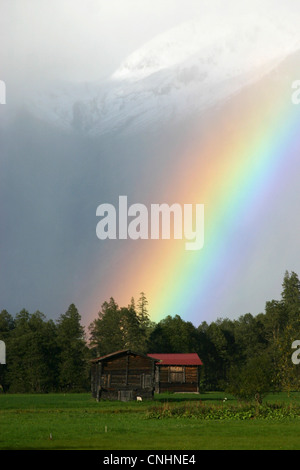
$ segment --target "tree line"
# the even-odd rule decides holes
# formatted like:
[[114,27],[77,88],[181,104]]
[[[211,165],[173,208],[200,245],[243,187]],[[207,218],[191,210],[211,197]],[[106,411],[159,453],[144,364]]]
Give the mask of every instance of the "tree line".
[[141,353],[182,353],[197,352],[202,361],[200,385],[202,390],[225,390],[240,398],[262,397],[265,392],[300,390],[300,366],[295,365],[291,359],[293,341],[300,339],[300,282],[297,273],[287,271],[283,278],[281,299],[266,302],[264,312],[255,316],[250,313],[245,314],[234,320],[221,318],[211,323],[203,322],[198,326],[182,319],[179,315],[166,317],[157,323],[150,320],[147,297],[142,292],[136,304],[133,298],[127,307],[120,307],[113,298],[103,303],[96,319],[89,325],[87,334],[81,324],[81,317],[75,305],[71,304],[66,312],[59,317],[57,321],[47,320],[44,314],[38,311],[31,314],[24,309],[13,318],[5,309],[0,314],[0,337],[6,344],[7,356],[6,365],[0,365],[0,386],[4,391],[15,393],[68,391],[88,391],[90,387],[90,359],[108,354],[115,351],[128,348]]

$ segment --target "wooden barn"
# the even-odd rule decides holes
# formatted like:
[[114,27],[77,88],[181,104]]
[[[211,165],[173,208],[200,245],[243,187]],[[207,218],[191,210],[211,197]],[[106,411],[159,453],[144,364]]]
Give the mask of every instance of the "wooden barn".
[[197,353],[188,353],[186,354],[148,354],[149,357],[157,359],[155,374],[155,393],[170,392],[190,392],[199,393],[200,368],[203,364]]
[[155,364],[158,360],[149,356],[136,353],[130,350],[121,350],[92,360],[91,381],[92,396],[97,399],[105,399],[126,401],[135,400],[139,397],[142,399],[153,399],[154,389]]

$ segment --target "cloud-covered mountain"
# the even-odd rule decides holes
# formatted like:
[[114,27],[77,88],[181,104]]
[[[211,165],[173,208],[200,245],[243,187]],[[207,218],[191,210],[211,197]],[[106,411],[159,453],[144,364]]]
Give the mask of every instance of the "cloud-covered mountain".
[[184,23],[157,36],[127,57],[112,75],[100,83],[72,84],[68,83],[52,84],[50,91],[42,88],[29,97],[27,104],[29,110],[36,116],[66,130],[96,135],[111,133],[135,132],[146,128],[150,125],[159,126],[164,122],[176,122],[228,98],[249,84],[258,80],[268,73],[284,59],[300,47],[300,32],[285,18],[270,18],[254,16],[237,17],[224,20],[220,17],[216,20],[205,16],[200,20]]

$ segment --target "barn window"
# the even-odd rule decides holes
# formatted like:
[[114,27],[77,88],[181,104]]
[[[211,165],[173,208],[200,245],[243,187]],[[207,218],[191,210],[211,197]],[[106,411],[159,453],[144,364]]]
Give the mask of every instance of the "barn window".
[[185,381],[184,378],[184,367],[182,366],[170,366],[169,369],[169,382],[177,383],[179,382],[183,383]]

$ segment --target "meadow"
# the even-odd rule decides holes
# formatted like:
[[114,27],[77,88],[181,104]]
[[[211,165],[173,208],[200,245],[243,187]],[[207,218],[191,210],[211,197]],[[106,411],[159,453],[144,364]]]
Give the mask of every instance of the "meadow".
[[219,392],[208,392],[200,395],[186,394],[169,394],[155,395],[154,400],[139,402],[125,402],[95,401],[90,394],[0,394],[0,450],[6,450],[196,450],[300,450],[300,393],[294,392],[288,396],[284,393],[267,395],[261,405],[238,403],[234,398]]

